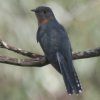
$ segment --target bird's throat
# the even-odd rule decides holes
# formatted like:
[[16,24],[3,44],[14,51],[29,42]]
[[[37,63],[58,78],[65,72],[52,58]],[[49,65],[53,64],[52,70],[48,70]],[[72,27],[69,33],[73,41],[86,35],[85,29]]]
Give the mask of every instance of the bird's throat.
[[40,25],[45,24],[47,24],[49,20],[48,19],[44,19],[42,20],[38,20],[38,24]]

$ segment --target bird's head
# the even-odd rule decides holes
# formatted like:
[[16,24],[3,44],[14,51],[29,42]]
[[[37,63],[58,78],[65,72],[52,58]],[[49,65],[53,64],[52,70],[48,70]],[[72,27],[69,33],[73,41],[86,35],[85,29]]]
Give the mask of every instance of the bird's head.
[[48,22],[50,20],[55,19],[54,15],[52,11],[49,7],[41,6],[39,7],[35,8],[37,9],[32,9],[31,11],[35,12],[36,15],[38,20],[39,24],[44,24]]

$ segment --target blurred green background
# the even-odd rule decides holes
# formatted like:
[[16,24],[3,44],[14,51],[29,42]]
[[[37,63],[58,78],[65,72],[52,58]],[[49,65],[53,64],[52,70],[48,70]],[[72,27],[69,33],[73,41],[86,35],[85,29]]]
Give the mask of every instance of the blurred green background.
[[[72,45],[73,51],[79,51],[86,50],[91,48],[95,48],[100,46],[100,0],[0,0],[0,39],[1,39],[14,46],[17,47],[36,53],[41,54],[43,54],[42,50],[39,45],[36,41],[37,21],[34,12],[33,14],[30,10],[44,4],[47,5],[52,8],[55,15],[58,21],[65,27],[67,31]],[[83,92],[82,94],[78,96],[74,95],[72,96],[68,96],[67,92],[66,92],[64,83],[61,75],[54,70],[50,65],[42,67],[43,68],[29,67],[23,67],[15,66],[4,64],[0,64],[0,100],[100,100],[100,57],[96,57],[96,58],[85,59],[79,60],[75,60],[74,63],[76,69],[81,82],[83,88]],[[0,48],[0,55],[3,55],[13,57],[24,58],[26,57],[21,56],[10,51],[5,50]]]

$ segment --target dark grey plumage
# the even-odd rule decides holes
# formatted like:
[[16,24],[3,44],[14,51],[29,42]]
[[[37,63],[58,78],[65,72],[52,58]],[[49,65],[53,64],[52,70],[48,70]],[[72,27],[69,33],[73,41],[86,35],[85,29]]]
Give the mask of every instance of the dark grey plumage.
[[[72,62],[72,52],[70,42],[67,34],[65,30],[62,25],[59,24],[55,18],[55,17],[52,11],[49,7],[39,7],[35,9],[35,12],[37,16],[39,24],[39,27],[37,33],[37,42],[38,40],[40,44],[45,54],[45,55],[50,63],[54,66],[55,69],[63,75],[64,80],[67,90],[68,94],[73,94],[75,92],[76,94],[80,93],[82,89],[81,90],[81,86],[77,75]],[[44,20],[47,19],[46,21]]]

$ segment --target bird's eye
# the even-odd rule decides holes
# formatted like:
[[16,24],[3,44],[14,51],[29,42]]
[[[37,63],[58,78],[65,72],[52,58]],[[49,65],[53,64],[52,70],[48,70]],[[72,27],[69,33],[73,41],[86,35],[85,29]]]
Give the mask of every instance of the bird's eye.
[[44,10],[43,13],[46,14],[48,12]]

